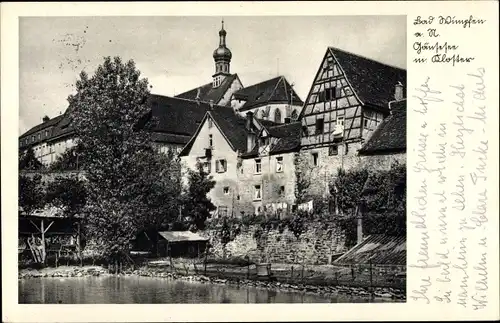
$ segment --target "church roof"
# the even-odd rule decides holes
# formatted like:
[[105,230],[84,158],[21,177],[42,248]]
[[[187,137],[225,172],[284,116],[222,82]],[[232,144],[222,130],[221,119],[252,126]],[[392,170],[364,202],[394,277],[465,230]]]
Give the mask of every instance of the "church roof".
[[406,99],[392,102],[390,104],[391,115],[385,118],[369,139],[359,151],[359,155],[366,155],[391,152],[406,152]]
[[337,60],[344,72],[347,79],[353,88],[360,100],[365,104],[375,106],[387,111],[388,103],[394,100],[394,93],[395,85],[400,81],[406,88],[406,70],[381,63],[371,59],[367,58],[333,47],[329,47],[329,50]]
[[[246,101],[238,111],[244,111],[252,109],[258,106],[265,105],[269,103],[290,103],[290,96],[292,95],[293,103],[301,106],[303,102],[291,86],[284,76],[279,76],[244,88],[234,93],[234,98]],[[292,89],[292,94],[289,94]]]
[[214,88],[212,82],[206,84],[201,86],[182,93],[175,96],[177,98],[181,98],[185,99],[196,100],[199,89],[199,100],[201,101],[210,102],[211,100],[216,104],[221,100],[230,87],[234,80],[238,77],[237,74],[232,74],[226,77],[225,77],[223,81],[218,87]]

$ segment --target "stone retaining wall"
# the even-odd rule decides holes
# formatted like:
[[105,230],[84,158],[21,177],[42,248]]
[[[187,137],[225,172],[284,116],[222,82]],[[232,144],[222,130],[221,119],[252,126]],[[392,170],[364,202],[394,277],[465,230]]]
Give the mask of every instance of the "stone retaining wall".
[[[307,224],[304,232],[297,237],[287,227],[282,230],[277,228],[273,229],[263,229],[258,225],[254,225],[246,227],[243,226],[240,233],[236,236],[234,240],[228,243],[226,247],[226,256],[233,257],[243,257],[248,256],[251,261],[277,263],[306,264],[312,265],[315,264],[330,264],[334,255],[346,251],[345,242],[344,237],[333,221],[327,222],[315,221]],[[221,257],[223,253],[218,230],[209,230],[201,233],[210,238],[213,249],[215,255]]]

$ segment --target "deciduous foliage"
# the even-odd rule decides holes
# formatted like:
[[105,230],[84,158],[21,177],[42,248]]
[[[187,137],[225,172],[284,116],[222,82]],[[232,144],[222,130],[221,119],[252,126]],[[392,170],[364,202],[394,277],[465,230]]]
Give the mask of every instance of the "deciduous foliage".
[[75,145],[67,150],[62,154],[58,156],[56,160],[50,165],[49,169],[57,171],[72,170],[77,170],[82,168],[81,162],[82,162],[81,158],[82,150],[81,145]]
[[46,202],[51,205],[57,207],[62,210],[65,216],[72,217],[78,214],[84,206],[86,202],[86,190],[85,183],[76,176],[68,177],[59,176],[53,181],[48,184],[46,190]]
[[40,175],[29,176],[19,175],[19,207],[22,208],[24,215],[31,215],[38,210],[43,209],[45,200],[44,199],[44,191]]
[[390,170],[380,171],[355,170],[344,173],[334,181],[341,199],[345,217],[339,218],[339,224],[346,234],[346,244],[351,245],[356,244],[356,229],[357,223],[355,211],[357,205],[362,218],[363,235],[368,235],[373,234],[406,235],[406,165],[394,164]]
[[196,230],[201,230],[205,228],[205,221],[211,216],[210,212],[216,210],[215,206],[207,196],[207,193],[215,187],[215,182],[209,174],[204,169],[202,163],[197,163],[195,170],[189,169],[188,172],[188,184],[186,189],[183,194],[182,200],[183,204],[183,214],[186,219],[187,217]]
[[82,149],[81,162],[87,181],[87,202],[83,211],[86,217],[90,234],[103,242],[104,254],[113,259],[117,259],[129,250],[129,242],[143,227],[163,221],[154,218],[163,211],[170,200],[175,199],[176,186],[179,179],[172,180],[174,173],[170,173],[169,164],[163,164],[164,159],[154,147],[150,130],[154,124],[147,103],[149,92],[147,79],[141,77],[133,61],[123,63],[119,57],[112,59],[107,56],[91,78],[83,71],[76,85],[76,93],[68,98],[76,132]]
[[369,175],[368,170],[359,168],[351,170],[347,172],[344,169],[338,168],[336,177],[330,186],[330,194],[336,204],[336,208],[341,214],[352,215],[355,211],[360,200],[364,185]]
[[39,170],[44,168],[43,164],[36,158],[32,147],[29,147],[25,152],[21,152],[19,156],[19,170]]
[[311,185],[311,181],[310,181],[312,169],[309,164],[309,161],[304,158],[300,153],[296,153],[294,157],[295,171],[296,176],[295,187],[295,192],[296,200],[298,204],[306,202],[308,197],[307,191],[310,185]]

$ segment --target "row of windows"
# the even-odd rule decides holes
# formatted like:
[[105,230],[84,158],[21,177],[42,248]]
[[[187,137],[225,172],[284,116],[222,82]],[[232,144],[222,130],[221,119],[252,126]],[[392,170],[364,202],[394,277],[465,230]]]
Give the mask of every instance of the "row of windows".
[[47,138],[49,135],[49,131],[47,130],[44,131],[46,132],[39,132],[38,134],[34,135],[31,136],[25,139],[21,142],[22,144],[27,145],[30,143],[32,143],[36,141],[34,140],[40,141],[42,137],[42,134],[44,134],[44,138]]
[[[279,108],[275,109],[274,114],[272,121],[276,122],[277,123],[283,123],[284,121],[281,112]],[[268,116],[268,112],[266,112],[264,108],[258,112],[257,113],[258,118],[262,119],[266,119]],[[291,121],[296,121],[298,118],[298,111],[295,109],[291,112],[290,117]]]
[[214,77],[213,85],[214,87],[218,87],[222,82],[222,78],[220,76],[215,78]]
[[[338,149],[339,146],[337,145],[333,145],[329,146],[329,156],[335,156],[339,154]],[[319,154],[317,153],[312,153],[311,156],[313,166],[319,166]],[[345,144],[343,154],[346,155],[348,154],[348,146],[346,145]]]
[[[227,163],[226,159],[217,159],[215,162],[215,171],[218,173],[225,173],[227,170]],[[278,156],[275,160],[276,160],[276,166],[275,171],[278,173],[283,172],[284,168],[283,157]],[[255,159],[254,169],[254,173],[257,174],[261,174],[262,172],[262,159],[258,158],[260,159]],[[208,161],[204,163],[204,168],[205,172],[210,173],[211,173],[211,161]],[[243,167],[240,168],[241,173],[243,173]]]
[[[316,135],[325,133],[324,132],[324,118],[320,118],[316,119],[315,129],[315,133]],[[337,120],[334,121],[338,127],[343,127],[344,125],[344,117],[338,117]]]
[[217,72],[229,72],[229,66],[225,64],[221,64],[223,65],[217,65]]
[[[279,156],[275,158],[276,162],[276,165],[275,172],[280,173],[278,172],[283,172],[284,168],[283,157]],[[257,174],[261,174],[262,172],[262,160],[260,159],[255,159],[254,173]]]
[[[257,200],[262,200],[262,189],[261,185],[254,185],[253,198],[253,200],[259,201]],[[229,196],[231,191],[229,186],[225,186],[224,188],[223,186],[223,194],[227,196]],[[285,194],[285,186],[280,186],[278,193],[280,197],[283,197]],[[240,200],[240,195],[237,195],[235,199]]]

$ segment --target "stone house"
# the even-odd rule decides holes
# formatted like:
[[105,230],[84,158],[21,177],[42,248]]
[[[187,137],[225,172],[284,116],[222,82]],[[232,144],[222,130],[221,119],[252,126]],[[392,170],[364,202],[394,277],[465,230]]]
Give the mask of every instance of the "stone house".
[[198,162],[202,163],[206,171],[211,174],[216,182],[215,187],[209,193],[210,198],[217,208],[214,216],[240,216],[244,214],[255,214],[274,211],[278,213],[287,210],[294,202],[294,168],[293,157],[299,148],[299,137],[300,123],[276,124],[255,118],[250,110],[244,118],[229,107],[215,107],[207,112],[198,129],[190,141],[179,154],[183,165],[184,173],[189,168],[193,170]]
[[317,196],[327,196],[329,192],[329,183],[339,168],[348,169],[358,165],[361,161],[358,152],[366,141],[372,136],[383,120],[390,115],[389,102],[402,100],[405,96],[406,70],[391,66],[329,46],[320,65],[304,105],[300,118],[302,124],[301,135],[300,170],[311,181],[306,193],[312,197]]
[[[213,55],[215,70],[211,82],[173,97],[151,94],[147,101],[150,108],[148,116],[153,117],[158,121],[153,132],[153,140],[162,152],[172,149],[178,153],[188,142],[198,127],[206,112],[213,106],[229,106],[239,104],[237,109],[242,116],[249,111],[268,110],[273,114],[271,118],[265,117],[268,121],[277,120],[282,123],[299,114],[303,103],[285,78],[279,77],[244,88],[237,74],[230,74],[230,63],[233,55],[226,44],[226,37],[227,33],[222,22],[222,27],[219,33],[219,46],[214,50]],[[46,117],[42,123],[33,127],[19,137],[19,148],[21,152],[26,151],[28,147],[33,147],[36,156],[44,165],[48,166],[67,150],[75,145],[76,137],[72,122],[72,108],[68,107],[63,114],[52,119]]]

